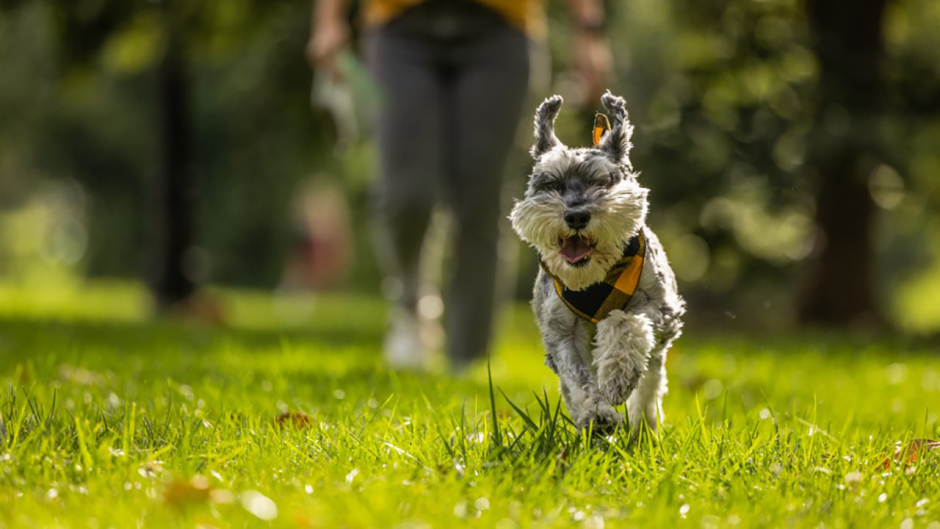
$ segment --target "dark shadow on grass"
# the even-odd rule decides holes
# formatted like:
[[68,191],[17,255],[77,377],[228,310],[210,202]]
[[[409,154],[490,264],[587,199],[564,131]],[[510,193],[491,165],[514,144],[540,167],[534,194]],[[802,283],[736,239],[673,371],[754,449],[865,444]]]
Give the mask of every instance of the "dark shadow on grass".
[[2,317],[0,321],[0,355],[7,359],[16,356],[43,354],[36,346],[44,344],[47,349],[49,345],[66,346],[70,344],[91,349],[118,350],[135,355],[157,354],[169,348],[184,348],[195,352],[206,351],[228,342],[237,342],[247,349],[278,349],[285,343],[294,345],[313,344],[326,349],[339,349],[353,347],[378,349],[382,336],[380,328],[365,330],[360,326],[353,328],[318,328],[314,325],[308,328],[256,329],[199,326],[168,322],[115,322],[20,318]]
[[[64,364],[117,375],[106,386],[124,379],[142,383],[164,383],[168,378],[179,384],[197,384],[207,379],[223,386],[239,385],[249,392],[262,392],[267,381],[283,381],[305,398],[323,402],[336,402],[335,392],[342,389],[351,400],[384,399],[391,395],[433,395],[464,394],[469,399],[486,393],[486,384],[474,379],[455,379],[443,374],[393,373],[386,369],[381,359],[382,325],[364,325],[360,322],[350,322],[349,326],[318,327],[314,322],[309,328],[255,329],[196,326],[167,321],[147,322],[80,321],[50,319],[3,317],[0,321],[0,377],[10,375],[28,363],[35,369],[30,378],[36,382],[62,379],[59,369]],[[513,391],[528,389],[509,385]],[[296,358],[309,354],[310,361]],[[265,356],[271,357],[273,362],[264,362]],[[231,344],[238,352],[228,352]],[[296,352],[283,354],[285,348]]]

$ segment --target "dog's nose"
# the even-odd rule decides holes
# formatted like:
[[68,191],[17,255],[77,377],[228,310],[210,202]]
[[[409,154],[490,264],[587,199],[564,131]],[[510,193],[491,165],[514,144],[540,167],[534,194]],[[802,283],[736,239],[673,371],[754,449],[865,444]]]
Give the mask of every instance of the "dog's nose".
[[571,229],[578,230],[585,228],[589,223],[591,216],[587,210],[581,209],[573,209],[565,212],[564,219],[567,224]]

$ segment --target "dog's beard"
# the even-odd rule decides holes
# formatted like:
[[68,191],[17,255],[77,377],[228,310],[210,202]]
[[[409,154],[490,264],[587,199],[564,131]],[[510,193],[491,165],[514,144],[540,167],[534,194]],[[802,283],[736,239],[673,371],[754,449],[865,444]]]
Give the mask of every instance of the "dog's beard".
[[[576,231],[567,226],[563,218],[567,207],[559,194],[550,192],[535,194],[516,203],[510,216],[513,228],[521,238],[536,248],[549,272],[563,283],[568,289],[578,291],[603,280],[610,269],[621,257],[624,247],[644,223],[647,211],[647,190],[641,187],[632,179],[626,179],[610,189],[598,188],[589,194],[588,201],[591,219],[585,229]],[[592,243],[592,250],[588,256],[574,263],[569,262],[560,252],[566,238],[578,236]]]

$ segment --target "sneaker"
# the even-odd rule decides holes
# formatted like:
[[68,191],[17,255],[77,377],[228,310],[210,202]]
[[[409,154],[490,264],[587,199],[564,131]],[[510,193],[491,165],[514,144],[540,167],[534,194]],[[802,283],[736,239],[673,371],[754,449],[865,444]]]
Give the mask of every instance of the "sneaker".
[[421,323],[417,315],[411,312],[399,309],[395,312],[391,326],[385,338],[384,353],[386,361],[390,368],[397,370],[424,371],[429,367],[430,359],[429,349],[423,336]]

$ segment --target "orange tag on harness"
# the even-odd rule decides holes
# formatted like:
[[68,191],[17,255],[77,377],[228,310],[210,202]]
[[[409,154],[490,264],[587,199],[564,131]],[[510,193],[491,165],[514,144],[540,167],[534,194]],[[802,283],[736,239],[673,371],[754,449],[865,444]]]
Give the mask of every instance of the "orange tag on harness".
[[605,133],[610,131],[611,127],[608,119],[606,115],[599,113],[595,115],[593,131],[593,145],[598,145]]

